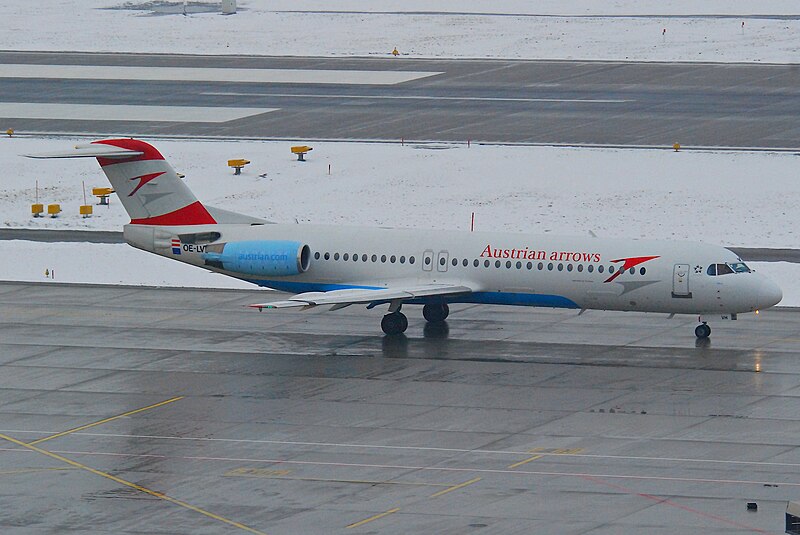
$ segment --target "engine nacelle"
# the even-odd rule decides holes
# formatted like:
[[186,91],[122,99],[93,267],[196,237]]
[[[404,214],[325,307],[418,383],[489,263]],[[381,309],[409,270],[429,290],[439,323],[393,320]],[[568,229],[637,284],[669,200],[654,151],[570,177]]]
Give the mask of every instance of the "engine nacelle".
[[298,242],[273,240],[256,240],[209,245],[203,256],[207,265],[216,267],[230,271],[252,275],[265,276],[290,276],[306,272],[310,264],[311,252],[309,246]]

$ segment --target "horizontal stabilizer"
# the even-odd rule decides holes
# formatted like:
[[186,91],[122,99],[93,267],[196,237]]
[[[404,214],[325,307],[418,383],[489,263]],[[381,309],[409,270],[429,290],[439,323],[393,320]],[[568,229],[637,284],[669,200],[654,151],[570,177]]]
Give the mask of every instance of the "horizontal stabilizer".
[[73,150],[47,153],[29,154],[24,156],[31,158],[43,159],[54,158],[70,158],[93,157],[99,157],[115,159],[120,158],[120,159],[131,158],[143,155],[143,152],[109,145],[99,144],[90,144],[86,145],[76,145]]

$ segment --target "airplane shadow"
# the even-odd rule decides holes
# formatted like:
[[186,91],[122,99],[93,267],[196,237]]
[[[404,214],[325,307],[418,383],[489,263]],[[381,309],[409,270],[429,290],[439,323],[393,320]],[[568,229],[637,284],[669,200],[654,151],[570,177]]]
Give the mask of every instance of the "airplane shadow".
[[[386,335],[381,340],[382,349],[384,356],[388,357],[401,358],[407,357],[410,343],[410,339],[404,334]],[[431,323],[426,322],[423,329],[423,336],[425,340],[434,342],[447,340],[449,336],[449,327],[447,322]]]
[[706,348],[710,348],[711,346],[711,339],[709,338],[698,338],[695,340],[695,344],[696,348],[704,349]]
[[447,339],[449,335],[449,327],[448,322],[444,321],[435,323],[426,322],[423,331],[423,336],[427,339]]

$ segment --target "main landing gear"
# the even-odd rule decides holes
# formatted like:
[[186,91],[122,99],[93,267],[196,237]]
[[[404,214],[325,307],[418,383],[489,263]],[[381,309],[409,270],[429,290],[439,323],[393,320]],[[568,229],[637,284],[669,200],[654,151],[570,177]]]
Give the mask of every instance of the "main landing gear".
[[439,323],[445,321],[449,314],[449,308],[447,304],[426,304],[423,308],[423,315],[426,320],[431,323]]
[[699,339],[706,339],[710,336],[711,332],[711,328],[705,321],[703,323],[697,326],[695,330],[696,337]]
[[404,333],[408,326],[408,321],[406,316],[400,311],[395,311],[384,316],[381,322],[381,327],[384,333],[388,335],[396,335]]
[[[384,333],[388,335],[397,335],[403,333],[407,330],[408,324],[407,317],[398,309],[387,314],[383,318],[381,322],[381,327]],[[423,317],[431,324],[442,324],[449,315],[449,308],[447,304],[426,304],[423,308]]]

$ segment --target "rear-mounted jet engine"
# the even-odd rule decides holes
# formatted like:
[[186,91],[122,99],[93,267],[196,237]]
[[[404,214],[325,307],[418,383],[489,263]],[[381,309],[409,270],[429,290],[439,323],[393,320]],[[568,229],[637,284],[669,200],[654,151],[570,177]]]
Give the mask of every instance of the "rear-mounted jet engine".
[[298,242],[269,240],[271,241],[243,241],[209,245],[206,252],[202,255],[206,265],[234,272],[252,275],[265,276],[291,276],[306,272],[310,264],[311,252],[309,246]]

